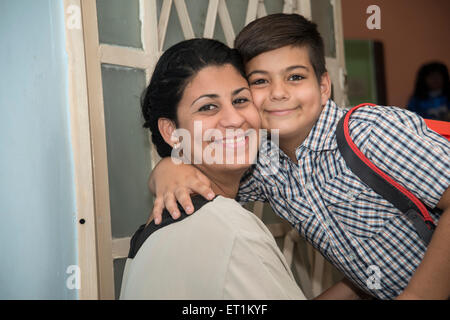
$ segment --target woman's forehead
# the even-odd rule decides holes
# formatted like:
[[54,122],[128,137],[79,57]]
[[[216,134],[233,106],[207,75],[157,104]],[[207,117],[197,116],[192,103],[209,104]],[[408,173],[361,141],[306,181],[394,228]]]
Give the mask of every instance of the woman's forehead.
[[213,94],[228,93],[244,86],[248,87],[247,81],[232,65],[224,65],[222,66],[208,66],[199,71],[191,80],[186,87],[184,92],[186,95]]

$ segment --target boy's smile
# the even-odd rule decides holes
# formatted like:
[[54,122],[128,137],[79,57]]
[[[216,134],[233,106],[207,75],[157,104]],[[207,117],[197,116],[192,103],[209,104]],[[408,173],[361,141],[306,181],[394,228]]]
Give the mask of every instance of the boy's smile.
[[330,95],[330,82],[327,72],[322,76],[320,85],[317,79],[313,67],[310,62],[308,49],[304,47],[285,46],[271,51],[265,52],[251,59],[246,65],[246,72],[252,93],[254,103],[259,109],[262,120],[262,127],[266,129],[280,129],[280,147],[289,155],[294,153],[296,148],[303,142],[318,119],[322,110],[322,106],[325,105]]
[[280,109],[276,109],[270,110],[272,109],[265,110],[269,115],[270,116],[284,116],[292,114],[296,109],[299,109],[296,107],[292,108]]

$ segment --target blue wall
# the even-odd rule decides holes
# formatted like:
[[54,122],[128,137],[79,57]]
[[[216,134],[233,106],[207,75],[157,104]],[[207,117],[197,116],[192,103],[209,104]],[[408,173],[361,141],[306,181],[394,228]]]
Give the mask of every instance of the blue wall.
[[0,5],[0,216],[0,299],[74,299],[78,297],[76,290],[66,288],[67,266],[77,264],[76,242],[75,196],[70,134],[68,100],[67,57],[65,50],[64,19],[63,0],[1,0]]

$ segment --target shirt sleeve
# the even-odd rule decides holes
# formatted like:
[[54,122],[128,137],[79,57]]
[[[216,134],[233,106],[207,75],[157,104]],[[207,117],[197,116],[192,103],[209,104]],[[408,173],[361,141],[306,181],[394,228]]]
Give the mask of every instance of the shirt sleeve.
[[370,107],[362,108],[355,112],[355,120],[350,120],[350,133],[356,145],[373,163],[412,193],[431,208],[435,207],[450,184],[450,142],[445,138],[427,127],[423,118],[409,111],[394,107]]
[[239,189],[235,200],[241,204],[244,204],[251,201],[257,201],[266,202],[268,201],[265,191],[264,193],[263,182],[260,173],[256,165],[254,165],[246,172],[241,180]]

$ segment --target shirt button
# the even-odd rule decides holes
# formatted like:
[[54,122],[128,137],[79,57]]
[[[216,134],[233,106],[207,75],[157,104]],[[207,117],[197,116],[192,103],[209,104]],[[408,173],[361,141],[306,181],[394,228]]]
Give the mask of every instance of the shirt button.
[[348,256],[350,260],[354,260],[355,259],[355,255],[352,253],[350,254],[348,255],[350,256]]

